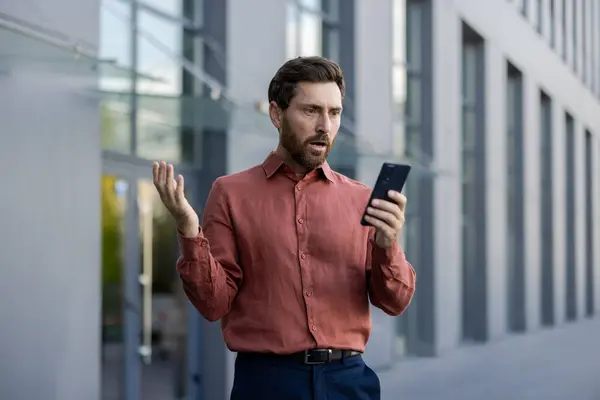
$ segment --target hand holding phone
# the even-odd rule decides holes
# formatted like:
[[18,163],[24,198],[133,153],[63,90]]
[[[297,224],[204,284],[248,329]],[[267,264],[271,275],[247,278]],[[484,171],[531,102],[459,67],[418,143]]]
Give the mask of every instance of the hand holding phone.
[[367,214],[367,209],[371,204],[374,199],[378,199],[390,201],[388,197],[388,192],[391,190],[401,193],[411,169],[411,165],[404,164],[384,163],[381,169],[375,185],[361,219],[361,225],[366,226],[371,226],[371,224],[364,219]]

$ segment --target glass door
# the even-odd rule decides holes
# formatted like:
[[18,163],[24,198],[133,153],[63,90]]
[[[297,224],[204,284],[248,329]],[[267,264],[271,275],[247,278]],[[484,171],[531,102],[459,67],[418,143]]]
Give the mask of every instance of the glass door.
[[187,335],[187,307],[188,303],[175,268],[176,262],[179,254],[174,221],[161,202],[160,198],[151,181],[141,180],[138,183],[138,210],[139,214],[141,262],[140,270],[141,298],[142,311],[141,320],[141,354],[143,363],[141,372],[142,392],[142,400],[166,399],[186,399]]
[[102,245],[102,400],[178,400],[187,398],[188,332],[188,303],[175,269],[177,258],[179,254],[175,226],[150,180],[133,180],[105,174],[102,179],[102,220],[103,224]]
[[117,176],[109,175],[103,175],[101,184],[102,208],[102,296],[101,327],[101,346],[102,400],[119,400],[124,398],[122,394],[124,386],[125,357],[124,324],[124,295],[125,247],[126,225],[125,220],[128,204],[128,186],[126,181]]

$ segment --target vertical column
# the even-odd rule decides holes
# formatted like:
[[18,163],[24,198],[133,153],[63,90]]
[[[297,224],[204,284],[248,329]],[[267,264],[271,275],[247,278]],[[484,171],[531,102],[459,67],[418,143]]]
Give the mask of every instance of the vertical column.
[[434,293],[431,308],[435,330],[433,334],[433,350],[437,355],[457,347],[461,339],[462,303],[462,262],[461,258],[462,236],[461,226],[462,222],[461,202],[462,198],[461,153],[462,136],[461,129],[461,22],[454,8],[449,6],[443,1],[433,1],[432,6],[432,14],[433,18],[431,27],[434,62],[428,74],[432,103],[430,132],[437,175],[433,184],[434,200],[432,212],[434,237],[431,243],[433,257],[432,274]]
[[[214,31],[209,35],[222,43],[226,54],[225,79],[229,95],[237,102],[237,106],[230,108],[230,128],[226,135],[215,133],[205,140],[205,150],[219,148],[223,153],[221,157],[214,157],[214,153],[205,159],[219,160],[218,165],[209,166],[211,175],[217,176],[241,170],[261,162],[277,142],[277,132],[268,126],[268,117],[258,118],[253,105],[266,100],[266,94],[269,82],[279,66],[284,62],[286,53],[286,3],[278,0],[265,0],[226,2],[215,0],[204,0],[204,9],[206,26]],[[229,351],[224,344],[219,323],[202,322],[202,379],[205,399],[227,399],[232,388],[235,354]],[[216,68],[220,65],[216,56],[204,61],[206,69],[212,62]],[[204,186],[203,191],[207,192],[208,188]]]
[[541,140],[540,136],[541,126],[540,92],[535,82],[530,76],[526,76],[524,83],[524,119],[524,150],[524,213],[525,263],[525,308],[526,330],[536,330],[541,324],[540,304],[541,300],[541,237],[540,233],[541,221],[541,160]]
[[[511,266],[507,265],[508,260],[507,254],[516,250],[507,248],[507,222],[508,218],[507,201],[507,116],[506,96],[507,92],[507,64],[501,51],[492,43],[486,42],[484,66],[485,70],[485,134],[486,138],[485,151],[486,174],[485,178],[486,200],[486,233],[487,263],[477,268],[487,268],[487,310],[486,314],[488,338],[493,338],[503,335],[507,330],[507,271]],[[523,132],[519,129],[517,135]]]
[[228,172],[236,172],[262,162],[270,150],[277,146],[278,136],[267,115],[259,115],[254,107],[260,102],[266,102],[268,85],[278,68],[285,62],[287,53],[286,40],[286,24],[289,23],[286,12],[287,1],[273,0],[254,0],[225,2],[220,1],[226,9],[226,50],[228,89],[231,96],[237,100],[238,106],[234,106],[230,121],[228,152]]
[[555,48],[557,53],[562,57],[563,52],[566,44],[564,38],[563,13],[563,2],[567,0],[549,0],[554,2],[554,12],[555,34]]
[[563,9],[565,21],[564,30],[565,28],[564,37],[565,42],[566,56],[567,63],[572,69],[576,64],[575,57],[575,53],[576,49],[574,49],[573,44],[574,44],[573,33],[574,29],[573,24],[573,15],[574,9],[573,2],[568,0],[562,0],[565,5]]
[[583,32],[585,47],[583,50],[585,53],[585,81],[586,85],[590,90],[594,90],[595,75],[594,66],[594,58],[593,45],[596,41],[592,34],[594,29],[593,24],[594,0],[583,0],[585,7],[585,13],[583,13],[582,18],[586,23],[582,25],[586,28]]
[[[373,150],[370,155],[360,154],[358,158],[357,179],[370,186],[374,184],[384,158],[376,155],[388,154],[393,142],[392,131],[392,78],[391,74],[392,56],[392,0],[378,0],[376,7],[368,1],[355,1],[355,59],[355,81],[356,85],[355,100],[356,135],[358,142],[369,143]],[[394,330],[394,319],[388,316],[378,309],[373,308],[372,313],[373,328],[366,355],[366,361],[373,367],[378,368],[391,364],[393,352]]]
[[554,320],[556,325],[565,321],[566,300],[566,267],[565,263],[566,251],[566,230],[564,224],[566,216],[566,202],[565,193],[566,189],[565,178],[566,171],[565,154],[565,114],[563,108],[557,101],[552,101],[553,115],[553,143],[552,147],[553,167],[553,213],[554,217],[553,224],[554,235],[553,239],[554,243],[553,247],[554,255],[554,309],[555,315]]

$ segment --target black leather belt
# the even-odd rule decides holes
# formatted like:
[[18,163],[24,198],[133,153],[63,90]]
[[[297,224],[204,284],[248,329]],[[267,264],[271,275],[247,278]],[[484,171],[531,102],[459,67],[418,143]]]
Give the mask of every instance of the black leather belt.
[[310,349],[304,351],[292,354],[291,356],[301,362],[305,364],[322,364],[329,363],[333,361],[338,361],[351,357],[356,356],[361,354],[360,352],[352,350],[326,349]]

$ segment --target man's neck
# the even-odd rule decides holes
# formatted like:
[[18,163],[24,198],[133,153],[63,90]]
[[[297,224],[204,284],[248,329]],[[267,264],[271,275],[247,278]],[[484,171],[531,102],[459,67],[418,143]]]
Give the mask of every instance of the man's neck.
[[297,175],[297,176],[301,178],[305,176],[308,172],[305,168],[301,166],[296,162],[292,158],[288,151],[279,144],[275,150],[275,154],[281,158]]

